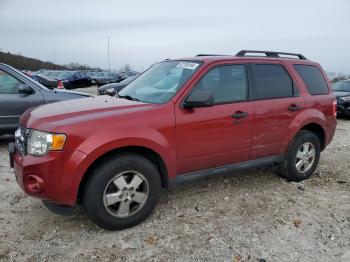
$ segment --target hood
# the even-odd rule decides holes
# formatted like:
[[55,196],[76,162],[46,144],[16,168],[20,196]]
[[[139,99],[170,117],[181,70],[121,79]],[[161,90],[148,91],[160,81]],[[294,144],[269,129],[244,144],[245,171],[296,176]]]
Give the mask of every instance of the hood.
[[335,96],[337,97],[350,96],[350,92],[344,91],[334,91]]
[[44,131],[52,131],[59,130],[56,128],[72,125],[78,125],[85,122],[98,120],[102,120],[105,118],[114,118],[119,115],[124,115],[140,111],[148,110],[160,106],[156,104],[150,104],[107,96],[99,96],[97,97],[92,97],[53,103],[40,106],[39,107],[27,110],[22,116],[20,120],[21,125],[31,128],[38,129]]
[[56,93],[62,94],[60,93],[69,94],[74,94],[83,96],[88,97],[89,97],[93,96],[87,93],[75,91],[73,91],[65,89],[54,89],[53,91]]

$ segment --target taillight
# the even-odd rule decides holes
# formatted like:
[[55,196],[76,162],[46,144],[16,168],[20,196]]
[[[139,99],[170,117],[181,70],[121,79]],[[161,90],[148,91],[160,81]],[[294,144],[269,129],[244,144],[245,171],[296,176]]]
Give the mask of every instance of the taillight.
[[338,100],[334,99],[332,101],[332,113],[335,118],[337,115],[337,101]]

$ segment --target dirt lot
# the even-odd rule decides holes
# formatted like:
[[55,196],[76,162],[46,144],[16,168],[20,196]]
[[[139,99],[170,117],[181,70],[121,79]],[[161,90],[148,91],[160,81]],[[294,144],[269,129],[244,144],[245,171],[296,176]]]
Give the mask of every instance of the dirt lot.
[[26,196],[16,184],[13,172],[8,163],[7,144],[12,137],[0,137],[0,261],[123,261],[136,260],[159,261],[256,261],[268,261],[350,261],[350,121],[340,119],[334,141],[322,154],[320,166],[313,178],[301,183],[290,183],[276,176],[273,170],[266,168],[252,169],[232,174],[221,175],[197,182],[189,183],[162,193],[161,199],[153,215],[139,226],[119,232],[108,232],[98,228],[92,224],[80,208],[73,217],[63,217],[52,214],[43,206],[40,200]]

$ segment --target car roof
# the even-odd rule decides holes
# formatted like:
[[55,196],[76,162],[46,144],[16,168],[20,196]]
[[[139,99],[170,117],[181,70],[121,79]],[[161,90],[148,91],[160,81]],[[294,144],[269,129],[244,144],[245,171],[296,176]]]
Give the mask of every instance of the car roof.
[[[195,56],[191,57],[184,57],[180,60],[190,61],[210,62],[223,61],[233,61],[237,60],[242,61],[261,61],[265,62],[272,61],[277,61],[296,62],[300,62],[304,64],[312,64],[315,63],[307,59],[304,55],[297,53],[280,52],[272,51],[267,51],[245,50],[241,50],[235,55],[228,55],[206,54],[199,54]],[[179,60],[181,59],[167,59],[170,60]]]
[[250,61],[263,61],[261,62],[270,61],[280,61],[295,62],[300,63],[298,62],[305,63],[314,63],[313,61],[309,60],[304,60],[292,58],[281,57],[277,57],[275,58],[269,57],[251,56],[239,57],[231,55],[215,55],[211,56],[207,55],[209,56],[201,56],[185,57],[178,59],[168,59],[171,60],[181,60],[190,61],[207,62],[228,61]]

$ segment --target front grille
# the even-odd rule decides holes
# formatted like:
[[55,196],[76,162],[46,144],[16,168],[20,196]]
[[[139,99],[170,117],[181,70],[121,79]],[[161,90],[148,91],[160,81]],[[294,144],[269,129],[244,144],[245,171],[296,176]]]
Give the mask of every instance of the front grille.
[[22,154],[22,155],[26,153],[26,145],[28,133],[29,130],[21,126],[16,130],[15,135],[15,146],[17,151]]

